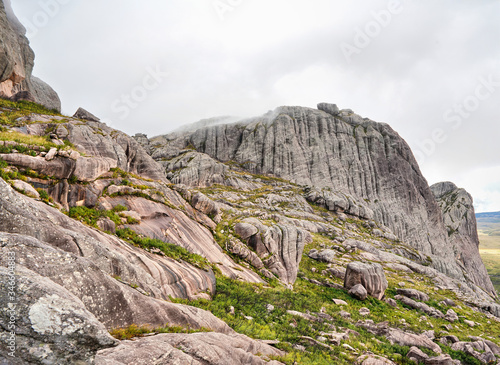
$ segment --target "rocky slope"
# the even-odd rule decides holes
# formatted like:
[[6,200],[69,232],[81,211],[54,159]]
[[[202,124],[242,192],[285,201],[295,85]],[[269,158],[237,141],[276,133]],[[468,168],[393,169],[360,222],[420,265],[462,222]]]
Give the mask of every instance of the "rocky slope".
[[[399,239],[391,229],[376,220],[367,202],[350,194],[319,187],[301,185],[272,175],[255,175],[237,164],[222,162],[189,148],[158,164],[146,151],[155,154],[159,146],[140,135],[137,141],[103,123],[51,114],[33,113],[39,106],[2,101],[2,118],[0,150],[0,234],[2,289],[1,303],[8,304],[9,254],[15,253],[17,301],[16,360],[9,356],[9,311],[3,311],[0,338],[0,360],[15,363],[62,363],[130,364],[158,362],[204,364],[335,363],[405,363],[403,358],[426,357],[428,362],[447,361],[456,364],[495,360],[500,323],[500,306],[468,277],[450,277],[430,266],[436,256],[418,250]],[[464,221],[455,228],[464,246],[453,246],[454,251],[471,248],[472,239],[466,241],[471,222]],[[458,206],[455,200],[451,204],[458,215],[468,215],[470,202]],[[141,336],[143,332],[183,332],[150,336],[130,341],[130,336]],[[458,257],[464,273],[472,267]],[[423,334],[435,330],[433,339]]]
[[[203,127],[191,132],[179,132],[154,138],[147,144],[152,156],[165,167],[172,181],[192,186],[204,186],[216,183],[234,186],[236,181],[226,178],[229,163],[252,173],[277,176],[304,186],[312,186],[308,199],[326,206],[331,210],[375,221],[389,228],[397,238],[430,257],[431,265],[450,276],[462,280],[468,279],[494,296],[494,290],[477,253],[466,249],[458,235],[448,235],[443,214],[426,180],[422,175],[410,149],[403,139],[387,125],[362,118],[349,110],[339,110],[335,105],[322,103],[317,110],[299,107],[281,107],[261,117],[230,124]],[[460,257],[474,255],[473,264],[468,266],[466,274]],[[469,224],[463,225],[473,229],[473,211],[470,203],[468,209]],[[187,149],[194,149],[204,155],[195,154]],[[471,236],[472,244],[478,240]],[[215,160],[207,159],[207,155]]]
[[[6,100],[0,98],[0,364],[201,364],[206,365],[263,364],[436,364],[471,365],[500,363],[500,308],[478,255],[476,228],[471,196],[449,182],[428,187],[406,143],[389,126],[365,119],[331,104],[319,104],[318,110],[284,106],[265,116],[231,124],[232,118],[213,118],[152,140],[141,134],[134,139],[99,122],[99,118],[80,108],[72,118],[58,113],[58,95],[47,85],[31,75],[34,58],[22,28],[5,0],[0,5],[0,41],[1,89]],[[37,100],[41,105],[19,99]]]
[[13,13],[10,0],[2,0],[0,3],[0,75],[0,97],[11,97],[17,100],[27,100],[34,101],[45,106],[49,109],[61,110],[61,102],[56,92],[47,84],[38,78],[32,76],[35,54],[29,46],[29,42],[25,35],[26,30]]

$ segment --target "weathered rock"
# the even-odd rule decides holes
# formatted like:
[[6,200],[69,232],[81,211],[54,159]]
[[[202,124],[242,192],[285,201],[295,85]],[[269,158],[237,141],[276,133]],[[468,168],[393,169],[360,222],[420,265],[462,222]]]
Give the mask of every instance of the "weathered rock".
[[454,362],[451,357],[447,354],[443,355],[442,355],[435,357],[429,358],[424,360],[424,364],[427,365],[454,365]]
[[441,338],[442,341],[443,339],[446,344],[450,343],[452,344],[458,342],[459,342],[459,340],[457,336],[451,335],[446,335]]
[[407,358],[411,359],[415,359],[416,363],[425,361],[424,360],[429,358],[430,357],[418,348],[414,346],[410,348],[410,349],[406,356]]
[[[270,227],[266,226],[256,219],[252,218],[243,219],[242,225],[236,225],[235,230],[237,234],[247,236],[246,242],[249,247],[251,247],[262,260],[266,268],[284,282],[292,285],[296,279],[299,265],[305,244],[312,242],[312,238],[309,232],[289,225],[277,224]],[[247,225],[254,225],[258,232],[248,237],[250,233],[256,231]]]
[[32,77],[32,72],[34,65],[34,54],[26,37],[26,30],[16,17],[13,12],[10,0],[4,0],[0,5],[0,33],[2,41],[0,48],[0,97],[8,98],[20,92],[30,96],[36,102],[45,106],[50,109],[54,108],[60,111],[60,103],[56,93],[47,85],[36,78]]
[[138,212],[134,211],[124,211],[119,213],[120,215],[121,216],[125,218],[130,218],[140,223],[140,222],[142,218],[140,214]]
[[40,195],[36,189],[31,185],[21,180],[13,180],[12,185],[15,189],[20,191],[29,196],[37,199],[41,196]]
[[362,301],[366,299],[368,295],[367,291],[362,284],[356,284],[350,289],[348,293],[355,298]]
[[418,290],[414,289],[403,289],[397,288],[397,293],[406,297],[421,301],[429,301],[429,296],[426,294]]
[[[47,245],[64,251],[77,257],[82,257],[92,262],[108,276],[117,275],[127,282],[135,284],[154,297],[164,299],[170,295],[174,297],[206,297],[205,290],[213,291],[215,282],[213,274],[167,258],[149,254],[116,238],[87,227],[43,203],[32,200],[14,192],[4,181],[0,179],[0,232],[18,233],[24,236],[38,237],[39,243],[29,243],[32,247]],[[27,238],[19,239],[19,256],[22,248],[30,242]],[[36,268],[40,262],[46,262],[46,259],[39,258],[33,261],[33,267],[26,265],[31,269]],[[13,245],[18,240],[11,236],[8,241],[8,245]],[[37,252],[42,256],[51,252],[40,248]],[[82,284],[79,289],[92,291],[94,284],[90,285],[86,290]],[[64,255],[54,253],[59,260],[65,261]],[[107,276],[101,272],[95,276]],[[39,265],[40,270],[44,269],[44,265]],[[61,274],[56,269],[54,273]],[[64,267],[69,265],[60,264]]]
[[427,348],[437,353],[442,353],[441,348],[426,336],[422,335],[418,335],[403,331],[399,329],[390,328],[388,334],[386,338],[392,343],[396,343],[402,346],[410,346],[422,347]]
[[32,75],[31,77],[32,91],[36,102],[44,106],[49,109],[58,111],[59,113],[61,110],[61,101],[58,95],[54,89],[49,85],[39,78]]
[[122,341],[118,347],[100,351],[96,357],[96,365],[121,364],[129,364],[144,365],[157,363],[160,358],[162,364],[211,365],[231,365],[238,364],[261,365],[278,365],[283,363],[275,361],[266,362],[261,356],[282,356],[283,352],[263,343],[238,334],[228,335],[216,333],[174,334],[162,334],[151,337],[141,338],[134,341]]
[[[227,174],[229,167],[215,160],[209,156],[195,151],[189,151],[178,156],[170,160],[164,161],[159,161],[166,170],[168,179],[176,184],[182,184],[188,186],[204,187],[216,184],[228,184],[226,180],[228,178]],[[159,153],[154,153],[153,157],[158,158]]]
[[358,321],[355,325],[365,328],[369,332],[379,336],[383,336],[392,343],[396,343],[402,346],[408,346],[410,347],[414,346],[427,348],[437,353],[442,353],[441,348],[426,336],[424,335],[419,335],[403,331],[397,328],[393,328],[389,327],[388,322],[383,322],[376,324],[370,320]]
[[[191,252],[203,256],[210,262],[217,264],[223,275],[236,279],[244,280],[249,282],[262,283],[263,281],[256,273],[237,264],[227,255],[223,252],[220,246],[216,243],[210,230],[206,228],[209,222],[213,223],[211,228],[215,228],[214,222],[200,212],[196,211],[177,194],[169,189],[164,188],[161,192],[167,199],[170,206],[141,197],[132,196],[100,197],[99,204],[105,209],[110,210],[119,205],[126,206],[128,210],[137,212],[141,217],[141,224],[135,224],[127,227],[141,235],[154,238],[181,246]],[[172,204],[181,206],[183,210],[178,210],[171,207]],[[192,219],[198,217],[198,221]],[[203,225],[198,222],[203,222]]]
[[474,327],[476,325],[474,321],[469,320],[465,319],[464,322],[466,324],[470,327]]
[[191,203],[194,208],[200,211],[205,214],[211,218],[217,223],[221,221],[222,217],[222,212],[216,203],[210,199],[205,195],[203,193],[199,192],[192,197]]
[[398,306],[396,301],[394,299],[390,298],[386,298],[384,301],[392,307],[396,308]]
[[262,261],[256,253],[252,251],[245,245],[240,241],[232,237],[227,243],[227,250],[232,253],[236,255],[249,263],[256,268],[260,269],[264,267],[264,265]]
[[457,319],[459,319],[457,314],[453,309],[449,309],[446,314],[445,317],[446,320],[453,323],[454,322],[459,320]]
[[336,104],[323,103],[319,103],[317,106],[317,110],[321,110],[333,116],[337,116],[340,112],[340,110],[337,106]]
[[107,218],[100,218],[96,223],[100,230],[101,229],[103,231],[113,233],[113,234],[116,233],[116,224],[110,219],[106,217]]
[[333,276],[338,278],[344,280],[346,271],[346,269],[342,267],[334,267],[328,269],[328,272],[332,274]]
[[417,310],[420,310],[427,314],[437,318],[445,318],[444,314],[437,309],[429,306],[426,304],[421,302],[417,302],[407,297],[402,296],[398,294],[395,298],[395,299],[400,301],[404,304],[408,306]]
[[[12,308],[12,312],[5,310],[0,311],[1,322],[0,329],[0,362],[8,364],[45,363],[61,364],[92,363],[95,354],[98,350],[115,345],[117,341],[110,336],[103,324],[99,322],[93,314],[87,310],[81,300],[56,283],[27,269],[18,263],[15,270],[16,290],[16,303]],[[11,303],[8,293],[7,283],[9,279],[9,270],[5,267],[0,266],[0,303]],[[15,325],[12,330],[15,334],[15,357],[9,356],[9,339],[11,331],[7,326],[11,318],[12,313],[15,317]]]
[[337,299],[332,299],[333,302],[337,305],[343,306],[347,306],[348,305],[347,302],[343,301],[345,300]]
[[73,118],[80,119],[88,121],[96,122],[100,122],[100,119],[92,114],[86,110],[80,107],[75,113],[73,116]]
[[435,338],[435,331],[433,330],[427,330],[429,331],[425,331],[421,334],[427,336],[429,339],[434,340]]
[[54,148],[54,147],[50,149],[45,156],[44,156],[47,161],[51,161],[52,160],[56,157],[57,153],[57,148]]
[[[91,122],[83,123],[79,121],[70,121],[70,122],[59,125],[67,129],[68,134],[66,138],[75,146],[78,151],[83,153],[86,157],[101,158],[105,161],[110,159],[115,161],[114,166],[131,173],[154,180],[167,182],[163,168],[149,156],[137,141],[123,133],[113,129],[107,126],[103,123]],[[86,168],[87,164],[82,164],[82,168]]]
[[308,256],[313,259],[320,261],[332,263],[336,261],[337,253],[337,251],[329,249],[318,251],[314,249],[309,252]]
[[396,365],[395,363],[383,357],[376,355],[369,353],[371,354],[365,354],[357,358],[355,362],[356,365]]
[[1,159],[12,165],[24,168],[29,168],[38,172],[43,172],[44,175],[51,176],[61,179],[70,178],[75,166],[75,161],[63,158],[56,158],[48,162],[44,157],[34,157],[22,154],[0,154],[0,159]]
[[237,223],[234,228],[235,229],[235,233],[241,237],[242,239],[246,240],[253,236],[259,232],[259,230],[256,226],[249,223]]
[[459,189],[456,185],[450,182],[441,182],[431,186],[431,189],[439,204],[443,213],[444,221],[445,226],[448,232],[449,240],[457,261],[465,268],[468,277],[475,284],[484,289],[492,295],[496,297],[496,293],[483,262],[479,254],[479,241],[477,231],[477,227],[472,197],[468,192],[463,189]]
[[350,318],[351,316],[351,314],[349,312],[342,310],[339,313],[339,315],[343,318]]
[[363,307],[361,309],[360,307],[359,314],[362,316],[368,316],[370,314],[370,310],[368,308],[364,307]]
[[[87,182],[92,181],[103,175],[111,169],[117,167],[117,161],[113,159],[104,157],[80,157],[76,160],[75,169],[72,174],[80,181],[84,181]],[[71,161],[75,161],[72,158]]]
[[35,97],[31,94],[31,92],[24,90],[25,91],[20,91],[13,95],[10,99],[11,100],[15,102],[22,101],[36,102],[36,101]]
[[382,299],[388,286],[388,283],[381,265],[372,263],[350,262],[347,267],[344,283],[344,287],[349,290],[357,284],[361,284],[366,290],[369,295],[378,299]]

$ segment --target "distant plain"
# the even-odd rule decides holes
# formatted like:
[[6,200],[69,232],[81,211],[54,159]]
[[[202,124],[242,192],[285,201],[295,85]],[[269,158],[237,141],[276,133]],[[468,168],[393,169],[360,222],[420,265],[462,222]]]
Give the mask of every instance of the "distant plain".
[[491,213],[480,213],[476,214],[480,244],[479,248],[480,254],[495,287],[497,291],[500,295],[500,212],[495,212]]

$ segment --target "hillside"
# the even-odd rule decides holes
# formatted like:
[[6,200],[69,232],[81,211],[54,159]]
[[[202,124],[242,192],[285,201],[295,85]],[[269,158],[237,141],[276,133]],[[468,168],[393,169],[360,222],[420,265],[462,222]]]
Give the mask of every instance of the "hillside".
[[[500,360],[500,302],[480,256],[476,219],[470,194],[448,181],[429,186],[406,142],[387,124],[375,122],[332,104],[320,103],[317,109],[288,105],[252,119],[213,118],[149,140],[143,133],[132,137],[101,122],[97,117],[80,108],[73,116],[62,115],[51,87],[36,88],[31,74],[34,55],[7,2],[0,2],[0,33],[3,42],[0,111],[0,358],[0,364],[115,365],[162,364],[214,365],[273,365],[324,364],[391,365],[395,364],[454,365],[498,364]],[[486,222],[488,230],[494,231],[493,222]]]

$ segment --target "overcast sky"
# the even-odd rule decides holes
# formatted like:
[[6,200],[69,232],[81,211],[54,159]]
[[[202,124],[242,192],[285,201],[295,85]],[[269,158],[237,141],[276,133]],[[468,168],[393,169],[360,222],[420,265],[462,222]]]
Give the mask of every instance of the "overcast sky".
[[500,0],[390,0],[386,1],[290,0],[42,0],[36,1],[12,0],[15,12],[26,27],[36,58],[34,73],[54,87],[61,97],[64,113],[72,115],[79,106],[88,109],[113,127],[131,134],[142,132],[152,136],[168,132],[182,125],[219,115],[256,116],[282,105],[316,106],[317,102],[331,102],[377,121],[389,123],[411,146],[429,183],[449,180],[473,194],[477,212],[500,210]]

